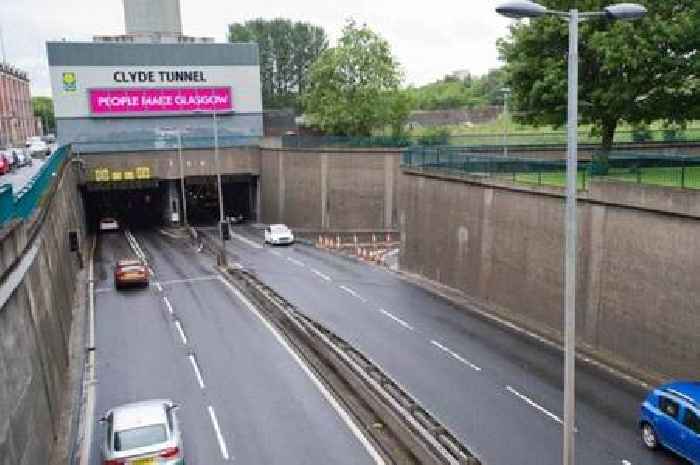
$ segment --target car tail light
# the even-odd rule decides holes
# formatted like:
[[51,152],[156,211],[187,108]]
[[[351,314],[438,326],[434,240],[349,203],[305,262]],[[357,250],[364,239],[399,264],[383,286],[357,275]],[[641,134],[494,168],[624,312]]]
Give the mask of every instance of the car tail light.
[[161,451],[160,457],[163,458],[172,458],[176,457],[179,453],[179,448],[177,447],[167,447],[162,453]]
[[125,465],[126,463],[124,459],[113,459],[109,460],[105,460],[103,465]]

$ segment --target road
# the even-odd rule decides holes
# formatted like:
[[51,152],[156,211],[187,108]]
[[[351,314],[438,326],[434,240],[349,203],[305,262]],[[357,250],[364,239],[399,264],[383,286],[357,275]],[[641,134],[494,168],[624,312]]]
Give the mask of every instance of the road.
[[[96,419],[109,408],[123,403],[152,398],[170,398],[181,403],[179,413],[183,431],[185,458],[188,464],[213,465],[225,463],[323,465],[330,464],[364,465],[383,463],[339,406],[329,401],[329,395],[253,308],[215,273],[211,257],[199,253],[185,240],[170,232],[149,231],[134,234],[136,244],[134,248],[123,233],[99,235],[94,260],[95,277]],[[149,289],[115,291],[112,273],[116,259],[134,256],[138,247],[144,252],[154,273]],[[92,439],[90,464],[101,464],[99,450],[104,436],[98,425]]]
[[14,170],[13,172],[0,176],[0,185],[5,184],[11,184],[13,187],[13,192],[17,193],[39,170],[44,163],[44,159],[33,159],[33,162],[31,166],[25,166]]
[[[251,270],[287,299],[352,343],[377,363],[445,424],[487,465],[557,465],[561,463],[563,380],[561,354],[529,339],[518,337],[454,307],[447,302],[404,280],[390,271],[298,244],[290,247],[262,247],[262,232],[243,225],[234,229],[232,241],[228,245],[232,258]],[[643,448],[636,429],[637,414],[643,394],[625,384],[579,365],[577,369],[577,414],[576,455],[578,464],[600,465],[605,464],[677,464],[682,462],[666,453],[652,453]]]

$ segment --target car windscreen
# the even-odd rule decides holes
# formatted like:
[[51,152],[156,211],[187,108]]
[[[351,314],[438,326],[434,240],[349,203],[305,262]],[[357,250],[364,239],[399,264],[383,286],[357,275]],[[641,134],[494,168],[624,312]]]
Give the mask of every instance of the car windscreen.
[[143,272],[145,268],[141,265],[127,265],[129,266],[124,266],[120,267],[120,271],[125,272]]
[[289,232],[288,228],[281,226],[275,226],[271,227],[271,232],[277,234],[286,234]]
[[165,442],[167,438],[166,428],[165,424],[156,424],[120,431],[114,433],[113,448],[115,452],[126,451],[137,448],[144,447]]

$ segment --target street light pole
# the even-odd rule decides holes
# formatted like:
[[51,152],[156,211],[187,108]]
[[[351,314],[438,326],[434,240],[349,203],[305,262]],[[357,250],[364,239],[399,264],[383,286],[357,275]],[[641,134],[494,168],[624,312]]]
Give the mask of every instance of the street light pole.
[[183,212],[183,217],[182,224],[188,227],[187,206],[186,202],[185,179],[184,170],[183,166],[182,145],[182,141],[181,132],[182,131],[178,130],[178,150],[180,171],[181,185],[182,208]]
[[511,90],[510,88],[502,88],[501,90],[503,93],[503,126],[504,124],[503,133],[503,143],[504,157],[508,157],[508,145],[507,141],[508,129],[508,97]]
[[220,266],[226,266],[227,262],[226,255],[226,247],[223,232],[223,228],[225,223],[224,214],[224,208],[222,190],[221,173],[219,161],[218,132],[218,124],[216,111],[213,111],[214,137],[214,144],[215,166],[217,176],[217,180],[219,204],[220,221],[219,222],[219,232],[221,247],[219,259],[218,261]]

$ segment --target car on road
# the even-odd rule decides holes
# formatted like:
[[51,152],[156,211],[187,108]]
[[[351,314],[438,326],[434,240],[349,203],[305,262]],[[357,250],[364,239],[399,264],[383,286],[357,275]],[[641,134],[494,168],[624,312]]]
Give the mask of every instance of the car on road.
[[143,261],[136,259],[122,259],[115,264],[114,277],[115,287],[119,289],[129,285],[139,285],[143,287],[147,287],[149,283],[150,275],[148,267]]
[[30,155],[45,156],[49,155],[51,151],[49,145],[45,142],[39,137],[33,137],[28,139],[29,144],[27,147],[27,151]]
[[4,152],[0,152],[0,175],[3,175],[9,173],[11,169],[11,167],[9,159],[5,153]]
[[121,405],[108,411],[100,420],[104,427],[105,433],[102,447],[103,465],[184,465],[183,446],[181,432],[175,411],[180,407],[170,399],[154,399]]
[[660,386],[649,393],[641,407],[639,425],[642,441],[647,448],[652,449],[665,448],[695,464],[700,464],[700,381],[677,381]]
[[118,221],[113,218],[102,218],[99,222],[98,228],[100,232],[118,231],[120,227]]
[[295,238],[293,233],[286,225],[282,224],[273,224],[265,228],[264,236],[265,234],[264,240],[266,244],[279,245],[285,245],[294,243]]

